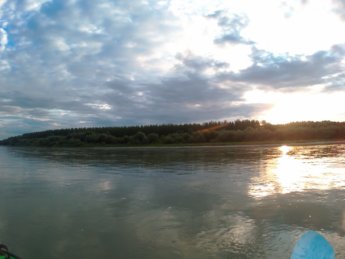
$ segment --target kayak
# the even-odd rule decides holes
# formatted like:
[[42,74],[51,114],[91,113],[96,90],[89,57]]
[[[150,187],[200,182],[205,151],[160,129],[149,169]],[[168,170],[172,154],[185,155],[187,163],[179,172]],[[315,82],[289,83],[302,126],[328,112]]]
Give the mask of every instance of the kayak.
[[6,255],[0,255],[0,259],[18,259],[20,258],[16,256]]
[[0,244],[0,259],[21,259],[20,257],[15,255],[8,251],[8,250],[7,246],[6,246],[2,244]]
[[[333,248],[331,244],[320,234],[314,231],[308,231],[302,235],[297,241],[291,255],[290,259],[335,259],[335,253]],[[20,257],[13,254],[9,252],[7,246],[0,244],[0,259],[21,259]]]
[[331,244],[320,234],[314,231],[307,231],[298,239],[294,248],[291,255],[291,259],[310,259],[308,258],[317,259],[335,259],[335,253],[333,248]]

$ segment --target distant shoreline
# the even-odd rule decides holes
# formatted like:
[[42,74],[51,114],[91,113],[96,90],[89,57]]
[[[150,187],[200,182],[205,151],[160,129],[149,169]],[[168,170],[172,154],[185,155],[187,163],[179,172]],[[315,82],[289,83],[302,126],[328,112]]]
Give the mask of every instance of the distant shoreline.
[[148,146],[154,147],[171,146],[198,146],[253,145],[281,145],[286,144],[293,145],[313,143],[335,142],[338,143],[345,142],[345,122],[334,122],[330,121],[314,122],[296,122],[279,125],[275,125],[254,120],[235,120],[237,121],[210,122],[199,124],[174,124],[121,127],[91,128],[79,128],[52,130],[29,133],[13,137],[0,141],[0,145],[12,146],[53,147],[125,147]]
[[283,145],[290,146],[305,146],[322,145],[341,144],[345,144],[345,139],[343,140],[320,140],[314,141],[310,140],[288,141],[279,141],[275,142],[271,141],[264,141],[260,142],[256,141],[250,142],[242,142],[220,143],[206,143],[184,144],[163,144],[141,145],[105,145],[71,146],[25,146],[19,145],[15,146],[5,145],[0,144],[0,146],[8,147],[29,148],[42,148],[53,149],[68,148],[75,149],[73,148],[84,149],[109,149],[144,148],[150,148],[154,149],[165,148],[205,148],[212,147],[216,148],[229,147],[251,147],[255,146],[270,147],[278,147]]

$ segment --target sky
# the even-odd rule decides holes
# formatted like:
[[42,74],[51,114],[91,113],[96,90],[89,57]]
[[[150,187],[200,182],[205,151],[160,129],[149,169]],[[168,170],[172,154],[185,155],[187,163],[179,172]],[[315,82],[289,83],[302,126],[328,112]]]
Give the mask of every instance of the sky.
[[273,0],[258,1],[252,0],[230,1],[214,0],[4,0],[0,1],[0,139],[24,133],[49,129],[150,124],[201,122],[216,120],[255,119],[276,123],[306,120],[345,120],[345,0],[291,0],[287,1]]

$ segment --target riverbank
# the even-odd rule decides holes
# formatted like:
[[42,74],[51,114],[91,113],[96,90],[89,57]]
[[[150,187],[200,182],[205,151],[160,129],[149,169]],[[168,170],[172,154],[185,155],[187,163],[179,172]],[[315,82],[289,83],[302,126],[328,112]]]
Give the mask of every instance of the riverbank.
[[345,122],[332,122],[328,121],[320,122],[298,122],[280,125],[274,125],[264,122],[245,120],[246,121],[224,122],[211,122],[202,124],[160,125],[136,126],[130,127],[89,128],[50,130],[46,131],[29,133],[13,137],[0,141],[0,145],[17,146],[67,147],[118,146],[116,147],[139,146],[200,146],[205,145],[209,146],[218,145],[288,144],[300,143],[345,141]]

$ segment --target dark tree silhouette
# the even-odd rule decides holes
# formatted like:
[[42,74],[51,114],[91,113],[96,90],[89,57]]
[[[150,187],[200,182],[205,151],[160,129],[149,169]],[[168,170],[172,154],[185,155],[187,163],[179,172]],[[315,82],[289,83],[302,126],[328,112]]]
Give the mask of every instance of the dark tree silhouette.
[[13,137],[0,141],[0,145],[19,146],[44,146],[48,147],[65,146],[112,146],[141,145],[182,144],[215,143],[247,142],[260,141],[291,141],[332,140],[345,140],[345,122],[337,122],[327,121],[315,122],[311,121],[299,122],[294,122],[286,124],[273,125],[265,121],[260,122],[256,120],[238,120],[234,121],[225,121],[219,122],[213,121],[201,124],[174,124],[154,125],[123,127],[85,128],[77,128],[53,130],[29,133]]

